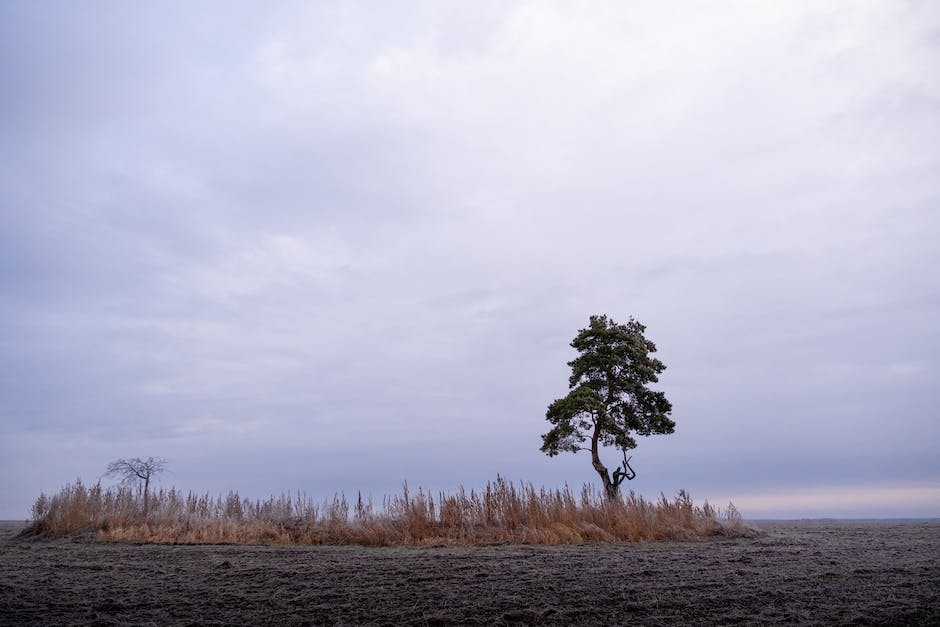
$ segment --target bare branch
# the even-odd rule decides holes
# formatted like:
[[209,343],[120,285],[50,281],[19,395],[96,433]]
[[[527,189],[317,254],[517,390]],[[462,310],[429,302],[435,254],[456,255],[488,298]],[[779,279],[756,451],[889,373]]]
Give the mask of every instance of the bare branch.
[[106,471],[106,476],[116,476],[121,478],[122,483],[129,484],[139,483],[143,494],[143,510],[145,519],[149,511],[150,482],[152,477],[164,471],[168,462],[163,458],[148,457],[144,458],[119,459],[110,463]]
[[123,483],[135,483],[139,481],[149,482],[152,477],[165,471],[167,464],[167,460],[163,458],[148,457],[142,458],[119,459],[109,463],[104,476],[119,477]]
[[628,458],[626,454],[626,450],[624,450],[624,460],[622,466],[616,469],[613,474],[612,481],[615,487],[619,486],[624,480],[632,480],[636,477],[636,473],[629,464],[629,460],[632,459],[632,456]]

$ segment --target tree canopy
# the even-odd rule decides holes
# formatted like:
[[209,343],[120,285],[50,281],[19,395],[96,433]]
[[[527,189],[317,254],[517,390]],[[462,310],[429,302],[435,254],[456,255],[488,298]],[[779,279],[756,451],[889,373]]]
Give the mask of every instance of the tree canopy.
[[[638,445],[633,435],[672,434],[676,425],[669,417],[672,407],[663,392],[649,389],[647,384],[658,382],[658,376],[667,367],[660,361],[650,355],[656,352],[656,345],[644,336],[646,327],[631,317],[626,324],[618,324],[604,315],[593,315],[588,327],[580,330],[570,345],[581,354],[568,363],[572,373],[569,380],[569,394],[549,404],[545,418],[554,426],[544,435],[541,450],[551,456],[564,452],[590,451],[592,463],[601,478],[608,497],[616,498],[621,481],[636,477],[625,454]],[[599,458],[600,446],[614,446],[624,453],[623,465],[611,475]],[[583,446],[590,439],[590,447]]]

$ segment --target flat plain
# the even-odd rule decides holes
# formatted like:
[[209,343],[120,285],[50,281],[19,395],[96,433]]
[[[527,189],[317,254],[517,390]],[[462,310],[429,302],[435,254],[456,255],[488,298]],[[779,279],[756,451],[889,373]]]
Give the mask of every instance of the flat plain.
[[559,546],[509,545],[474,547],[331,547],[125,544],[96,542],[86,539],[18,539],[22,523],[0,524],[0,625],[138,624],[143,625],[311,624],[386,625],[502,624],[691,625],[792,623],[940,625],[940,521],[873,522],[808,521],[753,524],[762,532],[754,537],[677,542]]

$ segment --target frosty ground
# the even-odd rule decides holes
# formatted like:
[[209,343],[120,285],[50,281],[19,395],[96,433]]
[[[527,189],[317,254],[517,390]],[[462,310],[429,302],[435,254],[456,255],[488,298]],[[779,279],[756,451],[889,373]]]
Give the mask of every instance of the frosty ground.
[[790,523],[757,523],[763,534],[750,538],[715,538],[700,541],[566,546],[519,546],[403,548],[118,544],[78,539],[41,540],[16,538],[22,524],[5,524],[0,532],[0,624],[393,624],[714,624],[792,622],[803,624],[940,624],[940,521],[866,523],[825,521]]

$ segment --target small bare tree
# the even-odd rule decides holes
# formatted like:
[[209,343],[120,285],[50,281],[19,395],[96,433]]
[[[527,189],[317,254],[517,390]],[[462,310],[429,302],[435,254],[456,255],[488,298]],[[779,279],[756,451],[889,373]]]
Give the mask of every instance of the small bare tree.
[[167,464],[167,460],[163,458],[148,457],[144,458],[119,459],[110,463],[107,468],[105,475],[120,477],[122,482],[129,485],[142,484],[144,500],[144,516],[148,516],[149,506],[149,489],[151,478],[165,471]]

